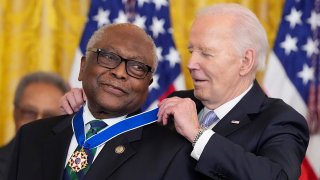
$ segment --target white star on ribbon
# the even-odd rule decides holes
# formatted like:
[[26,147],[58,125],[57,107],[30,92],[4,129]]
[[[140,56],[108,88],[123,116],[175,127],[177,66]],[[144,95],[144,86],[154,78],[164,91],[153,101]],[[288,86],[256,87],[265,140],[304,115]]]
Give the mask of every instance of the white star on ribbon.
[[100,27],[106,24],[109,24],[110,23],[109,18],[110,12],[107,10],[104,11],[103,8],[99,8],[98,10],[98,14],[93,17],[93,20],[96,21],[97,21],[98,25],[98,27]]
[[286,56],[287,54],[288,56],[291,52],[292,51],[297,51],[297,49],[298,51],[297,44],[298,39],[296,38],[291,37],[289,34],[287,34],[285,39],[286,40],[280,43],[280,47],[284,48]]
[[313,11],[312,10],[311,15],[307,20],[307,21],[311,26],[311,28],[314,32],[318,26],[319,28],[320,26],[320,13],[315,13],[317,12]]
[[123,12],[125,11],[119,11],[118,17],[113,20],[115,24],[116,23],[124,23],[128,22],[128,19],[125,13]]
[[153,34],[154,38],[158,38],[159,34],[161,33],[161,34],[165,33],[164,26],[165,20],[163,19],[158,19],[157,17],[153,17],[152,20],[152,25],[149,27]]
[[153,77],[153,81],[151,85],[149,87],[149,92],[153,89],[159,89],[160,85],[159,87],[159,81],[158,83],[159,79],[159,75],[157,74],[156,73]]
[[172,47],[170,47],[169,54],[168,54],[164,57],[169,60],[170,66],[171,67],[173,68],[177,62],[178,64],[180,60],[180,58],[179,53]]
[[298,24],[300,24],[301,26],[302,22],[301,20],[302,12],[300,11],[298,11],[294,8],[292,8],[290,14],[285,17],[285,18],[290,24],[290,28],[292,29]]
[[301,78],[302,78],[304,86],[305,85],[309,82],[307,81],[310,81],[314,79],[314,68],[312,67],[310,67],[306,64],[303,65],[303,70],[299,72],[297,76]]
[[319,41],[317,40],[314,41],[310,38],[308,38],[307,42],[304,46],[303,44],[302,48],[305,52],[306,51],[308,57],[310,58],[312,55],[313,54],[318,54],[319,52],[318,45],[319,47]]

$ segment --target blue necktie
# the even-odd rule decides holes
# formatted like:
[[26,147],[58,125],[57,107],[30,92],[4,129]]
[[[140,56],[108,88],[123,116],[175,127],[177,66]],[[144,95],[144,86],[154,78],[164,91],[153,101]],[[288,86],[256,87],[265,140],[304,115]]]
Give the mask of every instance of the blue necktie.
[[[85,152],[88,156],[88,163],[86,167],[78,172],[72,170],[70,166],[69,165],[69,161],[64,171],[64,180],[79,180],[83,179],[83,178],[88,171],[92,163],[96,152],[96,148],[92,148],[94,149],[84,149]],[[101,120],[94,120],[92,121],[91,121],[87,124],[90,124],[90,128],[86,134],[86,139],[87,139],[96,134],[102,129],[108,125],[103,121]],[[75,151],[75,152],[78,151],[78,153],[81,149],[81,148],[78,144],[78,146]]]
[[215,111],[209,111],[202,119],[200,123],[202,127],[207,128],[209,128],[212,124],[218,120],[219,120],[219,119],[215,113],[213,112]]

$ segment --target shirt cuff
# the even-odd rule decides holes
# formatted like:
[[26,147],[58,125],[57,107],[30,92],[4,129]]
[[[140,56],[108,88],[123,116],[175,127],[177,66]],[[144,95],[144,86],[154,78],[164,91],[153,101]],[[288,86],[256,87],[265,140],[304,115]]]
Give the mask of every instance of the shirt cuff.
[[211,137],[215,132],[210,129],[206,130],[205,130],[196,143],[192,152],[191,151],[191,155],[194,159],[199,160],[200,157],[206,145]]

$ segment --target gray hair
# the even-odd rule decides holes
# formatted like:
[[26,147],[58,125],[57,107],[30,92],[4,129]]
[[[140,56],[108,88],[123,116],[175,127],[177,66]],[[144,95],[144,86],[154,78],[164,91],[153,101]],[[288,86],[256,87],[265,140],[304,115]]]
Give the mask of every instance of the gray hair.
[[198,12],[197,17],[204,15],[228,15],[234,17],[234,28],[232,28],[233,35],[234,41],[234,46],[239,53],[243,53],[247,49],[252,49],[256,51],[257,57],[257,61],[255,65],[255,70],[260,70],[264,68],[267,54],[269,48],[268,43],[266,32],[265,30],[254,13],[248,9],[238,4],[234,3],[223,3],[217,5],[211,6],[203,9]]
[[101,27],[96,31],[93,34],[90,38],[87,44],[87,49],[86,54],[87,56],[88,49],[91,48],[92,48],[93,44],[94,44],[105,36],[106,33],[109,28],[115,27],[128,26],[133,28],[143,33],[150,42],[152,45],[153,46],[152,53],[154,57],[153,59],[154,63],[154,70],[153,74],[154,74],[157,68],[158,64],[158,60],[156,52],[156,46],[153,39],[152,39],[150,35],[147,34],[144,30],[137,26],[133,24],[127,23],[119,23],[117,24],[113,24],[105,25]]
[[43,83],[52,85],[58,88],[63,94],[70,90],[70,87],[67,82],[62,79],[63,78],[58,75],[53,73],[41,72],[33,72],[35,73],[28,74],[25,76],[20,80],[15,92],[14,101],[14,105],[17,105],[21,100],[22,95],[28,85],[36,83]]

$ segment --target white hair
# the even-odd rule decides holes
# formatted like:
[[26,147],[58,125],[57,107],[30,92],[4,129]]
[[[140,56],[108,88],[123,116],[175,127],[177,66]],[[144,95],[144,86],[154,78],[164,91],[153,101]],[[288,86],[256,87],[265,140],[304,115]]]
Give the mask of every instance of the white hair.
[[[157,68],[158,64],[158,60],[156,52],[156,46],[153,40],[144,30],[137,26],[133,24],[127,23],[120,23],[118,24],[113,24],[105,25],[96,30],[90,38],[87,44],[87,49],[86,53],[87,53],[89,48],[92,48],[95,43],[103,38],[107,32],[108,29],[114,27],[128,26],[133,28],[141,32],[142,32],[143,36],[144,34],[148,40],[149,40],[153,47],[151,53],[153,54],[154,58],[153,57],[154,65],[154,70],[153,74],[154,74]],[[137,43],[139,43],[138,41]]]
[[234,22],[233,26],[234,26],[231,30],[233,34],[234,42],[234,46],[239,53],[244,53],[247,49],[251,49],[255,50],[257,56],[257,60],[255,66],[255,70],[260,70],[264,68],[266,58],[269,47],[267,37],[265,30],[254,13],[248,9],[238,4],[234,3],[223,3],[204,8],[198,12],[197,17],[205,15],[226,15],[234,17]]

